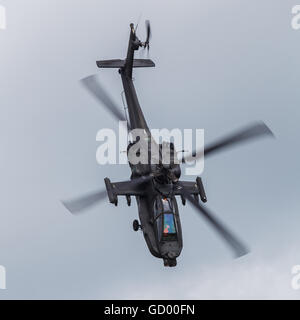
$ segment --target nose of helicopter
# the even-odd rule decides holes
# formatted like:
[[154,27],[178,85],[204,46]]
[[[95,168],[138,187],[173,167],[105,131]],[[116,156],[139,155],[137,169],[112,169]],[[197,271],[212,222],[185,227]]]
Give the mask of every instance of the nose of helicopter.
[[164,263],[164,266],[167,267],[175,267],[177,265],[177,261],[176,258],[165,258],[163,259]]
[[168,258],[173,259],[175,259],[177,257],[175,253],[174,252],[170,252],[167,254]]
[[167,253],[163,256],[164,266],[167,267],[175,267],[177,264],[177,260],[175,259],[179,256],[174,253],[174,252],[171,251]]

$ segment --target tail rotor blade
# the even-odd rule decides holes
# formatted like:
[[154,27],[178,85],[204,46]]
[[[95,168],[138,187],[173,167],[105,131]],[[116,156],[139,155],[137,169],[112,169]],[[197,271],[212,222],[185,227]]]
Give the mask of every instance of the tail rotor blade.
[[150,22],[151,21],[147,20],[145,22],[146,27],[146,31],[147,35],[145,43],[145,50],[147,47],[147,56],[149,60],[150,41],[151,37],[151,27]]
[[145,23],[146,25],[146,30],[147,34],[146,43],[149,47],[149,45],[151,37],[151,27],[149,19],[148,21],[147,19]]
[[232,249],[234,251],[236,258],[240,257],[249,253],[249,251],[233,234],[206,208],[197,201],[191,196],[189,192],[186,191],[182,185],[181,184],[182,190],[182,192],[184,196],[194,207],[209,223],[218,233]]

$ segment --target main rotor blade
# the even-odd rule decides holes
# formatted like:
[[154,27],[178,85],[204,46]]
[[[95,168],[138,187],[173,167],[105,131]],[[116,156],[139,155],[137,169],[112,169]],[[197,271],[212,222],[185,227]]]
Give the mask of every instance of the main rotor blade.
[[[107,193],[106,189],[100,191],[92,192],[77,198],[65,201],[62,201],[62,204],[73,214],[77,214],[91,207],[105,199],[107,197]],[[137,187],[141,185],[146,182],[150,181],[154,177],[151,175],[147,176],[142,176],[135,179],[132,179],[131,182],[135,184],[136,188]]]
[[237,258],[247,254],[249,253],[249,251],[231,232],[207,209],[192,197],[189,192],[188,193],[182,185],[181,184],[182,190],[182,192],[185,198],[197,209],[200,214],[206,218],[206,219],[210,224],[219,234],[233,250],[234,251]]
[[75,199],[64,201],[62,201],[62,204],[73,214],[81,213],[80,212],[93,206],[107,197],[107,192],[108,191],[104,190],[103,191],[99,191],[90,193]]
[[[93,75],[83,79],[80,81],[85,88],[101,103],[103,104],[107,111],[109,111],[117,120],[122,121],[127,121],[124,115],[120,110],[119,108],[113,101],[109,95],[97,79],[95,75]],[[129,126],[128,124],[128,128],[129,130]]]
[[[274,137],[273,133],[264,122],[258,122],[239,131],[224,138],[220,139],[214,143],[210,144],[204,148],[204,156],[212,155],[213,154],[224,149],[252,140],[255,138],[266,136],[270,136]],[[201,158],[203,156],[203,152],[197,151],[188,156],[184,157],[182,162],[191,161]]]

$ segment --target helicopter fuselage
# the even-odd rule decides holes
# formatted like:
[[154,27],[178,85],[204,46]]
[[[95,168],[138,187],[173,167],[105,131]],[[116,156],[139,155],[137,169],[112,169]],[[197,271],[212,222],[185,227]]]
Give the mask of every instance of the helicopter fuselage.
[[[175,196],[173,194],[173,183],[167,184],[160,184],[155,181],[150,181],[143,186],[147,189],[146,196],[136,196],[139,214],[140,224],[140,229],[142,230],[145,240],[150,251],[155,257],[163,258],[166,266],[176,266],[176,259],[180,254],[182,250],[182,235],[181,226],[178,208]],[[124,67],[119,69],[125,94],[131,130],[138,129],[142,129],[151,141],[151,134],[143,113],[138,100],[132,77],[132,71],[134,64],[134,52],[140,48],[140,42],[136,36],[134,28],[131,24],[131,31],[127,56]],[[160,170],[160,166],[150,164],[150,157],[148,164],[142,164],[130,165],[133,177],[152,174],[157,174],[157,170]],[[162,205],[163,201],[170,201],[170,210],[165,213]],[[171,223],[172,230],[167,230]]]

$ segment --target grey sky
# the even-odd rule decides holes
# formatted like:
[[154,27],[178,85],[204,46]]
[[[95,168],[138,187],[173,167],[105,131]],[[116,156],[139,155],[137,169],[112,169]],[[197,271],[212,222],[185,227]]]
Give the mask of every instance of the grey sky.
[[[0,79],[1,115],[0,138],[2,148],[0,190],[0,264],[7,268],[7,291],[0,291],[0,299],[99,298],[300,298],[300,293],[291,289],[291,269],[294,264],[300,264],[299,241],[299,119],[300,115],[299,66],[300,32],[291,28],[291,10],[296,1],[250,0],[153,1],[135,0],[0,0],[7,10],[7,30],[0,32]],[[137,216],[136,203],[130,209],[122,199],[118,209],[106,202],[79,217],[72,217],[62,206],[59,200],[103,187],[103,180],[107,175],[112,181],[127,179],[130,172],[127,166],[97,166],[96,159],[96,132],[103,127],[117,128],[117,124],[80,86],[78,79],[98,72],[101,80],[121,107],[121,83],[118,73],[113,70],[97,70],[95,60],[110,58],[124,58],[127,48],[130,22],[136,22],[142,12],[139,34],[144,35],[144,19],[150,19],[153,31],[150,55],[158,67],[135,72],[135,82],[140,101],[150,128],[204,128],[207,142],[254,120],[264,120],[276,134],[277,140],[264,140],[223,153],[206,161],[203,177],[207,190],[208,206],[251,247],[251,254],[239,260],[232,260],[230,251],[190,206],[180,207],[184,240],[184,248],[176,269],[164,269],[161,261],[151,256],[141,234],[132,232],[131,223]]]

